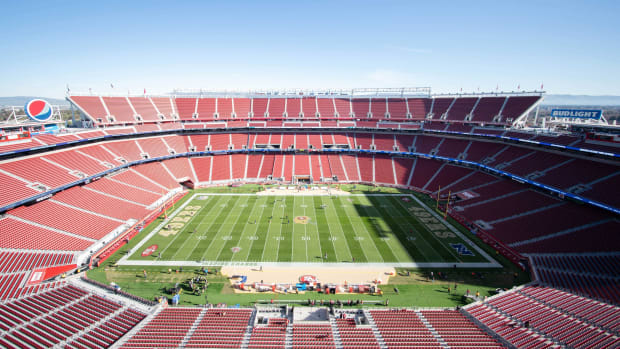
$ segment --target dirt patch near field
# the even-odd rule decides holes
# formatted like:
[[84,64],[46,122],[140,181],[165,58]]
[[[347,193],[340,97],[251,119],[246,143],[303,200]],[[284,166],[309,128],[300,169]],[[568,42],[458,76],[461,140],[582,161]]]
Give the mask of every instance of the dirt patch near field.
[[[221,270],[222,274],[226,276],[241,275],[247,276],[247,284],[254,283],[254,282],[292,284],[299,282],[299,277],[305,275],[312,275],[317,277],[318,281],[322,283],[346,284],[369,284],[381,279],[381,284],[385,284],[389,283],[390,272],[395,274],[395,268],[386,266],[379,267],[367,266],[344,267],[310,266],[306,267],[290,266],[264,266],[262,270],[257,266],[224,266]],[[237,281],[231,278],[231,284]]]

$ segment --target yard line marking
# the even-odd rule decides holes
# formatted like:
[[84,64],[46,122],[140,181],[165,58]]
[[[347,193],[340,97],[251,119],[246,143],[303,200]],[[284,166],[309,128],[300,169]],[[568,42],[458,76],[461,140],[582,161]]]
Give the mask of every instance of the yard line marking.
[[[206,239],[207,235],[208,229],[212,226],[215,220],[216,217],[220,215],[224,208],[220,208],[217,212],[214,219],[210,222],[205,222],[205,220],[204,219],[200,221],[197,227],[197,230],[204,224],[210,223],[207,228],[199,237],[205,237]],[[195,245],[186,257],[187,258],[189,259],[196,248],[197,248],[198,244]],[[230,198],[229,197],[226,202],[230,202]],[[183,250],[179,247],[179,251]],[[192,239],[190,239],[185,240],[188,241]],[[204,207],[207,205],[203,206]]]
[[[434,250],[437,256],[441,258],[441,256],[430,244],[424,237],[423,234],[416,234],[416,237],[412,237],[411,235],[407,235],[407,239],[410,241],[416,241],[417,237],[420,237],[421,241],[426,244],[428,248]],[[429,258],[426,248],[419,248],[417,249],[427,260],[431,260],[434,258]],[[402,224],[400,220],[398,220],[398,224],[407,234],[407,230],[412,228]],[[409,218],[415,218],[411,216],[398,215],[394,215],[398,217]],[[387,200],[392,207],[396,210],[396,207],[391,200]],[[403,205],[402,205],[406,211],[407,207]],[[400,200],[396,200],[401,204],[402,204]],[[429,234],[433,233],[427,230]],[[421,224],[417,219],[416,221]]]
[[[168,260],[164,261],[142,261],[135,258],[135,253],[144,243],[148,243],[166,224],[176,218],[185,206],[192,203],[199,196],[207,195],[216,202],[212,204],[201,204],[199,209],[185,224],[181,231],[166,245],[162,251],[162,255],[169,249],[176,249],[178,243],[179,247],[170,258],[175,259],[180,255],[185,253],[188,246],[209,237],[208,229],[201,234],[183,234],[185,239],[183,242],[176,242],[181,234],[185,232],[190,231],[189,226],[195,224],[196,220],[201,220],[196,227],[201,228],[205,226],[211,227],[216,224],[220,226],[205,252],[220,243],[221,245],[214,261],[215,265],[235,265],[235,263],[255,263],[248,261],[253,245],[258,243],[254,240],[247,242],[250,246],[246,251],[245,261],[241,261],[244,255],[239,254],[239,259],[235,260],[234,258],[237,254],[230,257],[230,261],[218,261],[222,254],[226,246],[231,246],[230,238],[234,238],[229,233],[240,234],[239,239],[239,243],[244,242],[246,237],[250,238],[253,232],[254,236],[258,236],[259,230],[265,230],[258,225],[253,229],[241,224],[240,215],[237,215],[237,219],[231,223],[230,220],[232,211],[224,215],[227,207],[230,211],[230,200],[243,203],[244,199],[240,198],[236,200],[231,197],[236,196],[248,196],[257,194],[231,193],[195,193],[175,211],[169,219],[162,222],[152,231],[146,236],[132,249],[130,254],[124,256],[119,260],[119,264],[128,265],[170,265]],[[332,211],[324,211],[324,215],[329,234],[329,238],[325,236],[332,244],[336,258],[341,258],[340,254],[345,254],[347,250],[351,252],[348,240],[350,237],[354,237],[364,239],[369,235],[375,249],[379,250],[379,242],[386,243],[396,257],[397,263],[385,263],[384,256],[380,254],[372,257],[378,262],[380,257],[384,263],[375,263],[386,265],[411,265],[412,263],[405,263],[398,261],[404,258],[403,251],[396,245],[392,244],[400,240],[400,234],[398,239],[384,239],[378,238],[371,234],[372,222],[367,228],[366,223],[363,219],[364,214],[352,215],[344,214],[348,217],[340,219],[347,219],[354,231],[345,233],[346,238],[344,244],[338,243],[341,249],[343,244],[345,248],[342,252],[335,248],[338,241],[342,240],[340,234],[344,234],[343,226],[338,224],[334,221],[334,217],[339,218],[338,213],[333,213],[334,208],[347,207],[347,209],[340,213],[351,212],[356,209],[351,205],[344,205],[338,206],[334,204],[333,207],[329,207]],[[303,251],[299,251],[298,260],[301,261],[296,264],[302,264],[303,260],[313,265],[319,265],[334,264],[322,260],[319,262],[313,262],[314,259],[310,260],[309,249],[313,249],[316,247],[312,236],[318,234],[318,249],[323,256],[322,247],[322,241],[323,237],[320,232],[324,232],[325,225],[321,225],[322,230],[316,223],[316,229],[305,227],[298,227],[300,231],[295,231],[295,226],[290,227],[292,236],[291,247],[293,249],[291,262],[279,262],[279,252],[281,241],[285,241],[282,235],[287,226],[280,225],[280,236],[275,236],[278,231],[270,231],[276,227],[273,227],[270,222],[267,231],[267,235],[260,262],[264,261],[266,248],[270,248],[270,254],[273,253],[273,246],[269,246],[271,242],[276,243],[270,239],[278,240],[277,245],[275,263],[283,265],[296,265],[293,260],[295,255],[294,248],[294,236],[304,234],[302,238],[305,245],[305,251],[306,255],[304,259],[300,258]],[[405,204],[395,197],[410,197],[422,208],[423,208],[435,218],[439,215],[423,203],[416,197],[410,194],[354,194],[352,195],[327,197],[329,201],[334,203],[349,197],[352,199],[357,196],[362,197],[381,197],[381,204],[370,207],[364,207],[360,212],[368,212],[372,215],[373,209],[380,213],[384,213],[389,210],[389,207],[400,208],[404,212],[394,212],[394,217],[408,217],[409,221],[403,221],[399,219],[395,219],[395,227],[398,227],[397,231],[404,234],[407,239],[407,224],[415,221],[420,222],[412,216],[404,215],[407,208]],[[427,238],[422,234],[417,240],[420,242],[438,241],[442,247],[439,251],[443,249],[448,250],[450,255],[454,257],[461,266],[470,265],[473,267],[496,267],[500,265],[476,244],[463,235],[462,233],[440,217],[439,220],[449,230],[455,233],[459,238],[476,251],[488,261],[488,263],[473,263],[463,262],[456,252],[449,248],[436,236],[429,231],[433,238],[424,239]],[[303,208],[303,214],[312,213],[312,210],[308,211],[306,199],[302,195],[302,204],[296,203],[297,199],[295,195],[293,198],[293,204],[277,203],[283,208],[282,213],[282,218],[287,214]],[[204,262],[191,257],[191,254],[197,253],[198,243],[191,251],[187,261],[174,261],[176,265],[188,265],[192,263],[197,263],[201,266]],[[259,211],[261,216],[266,214],[266,205],[253,205],[249,215],[256,215]],[[362,248],[361,254],[368,258],[367,253],[371,247],[366,239]],[[427,256],[427,252],[436,251],[439,247],[431,246],[429,251],[425,249],[419,250],[422,255]],[[447,263],[413,263],[419,265],[431,265],[446,264],[451,266],[455,262]],[[385,229],[384,223],[380,222],[380,231]],[[313,209],[317,217],[319,213],[315,205]],[[236,225],[240,227],[233,232],[230,230]],[[250,206],[246,204],[236,206],[246,208]],[[272,216],[276,208],[276,205],[272,205]],[[334,231],[339,225],[342,232]],[[247,211],[243,210],[243,216],[248,215]],[[223,199],[218,196],[230,196],[227,198]],[[209,212],[205,212],[208,205],[210,208]],[[363,263],[369,265],[373,263],[372,262]],[[395,251],[400,252],[397,257]],[[221,240],[228,237],[230,240]],[[229,236],[224,236],[227,231]],[[133,256],[134,260],[128,260]],[[397,199],[398,203],[392,201]],[[386,201],[390,205],[385,205]],[[304,249],[300,245],[298,248]],[[194,262],[188,259],[194,259]],[[382,245],[380,250],[383,251]],[[205,257],[204,253],[201,258]],[[312,199],[316,196],[312,195]],[[321,202],[325,201],[321,198]],[[209,220],[212,217],[216,218]],[[203,201],[208,203],[210,201]],[[336,263],[341,265],[343,263]],[[363,226],[361,229],[360,224]],[[221,216],[218,220],[218,216]],[[396,236],[388,235],[392,237]],[[259,251],[257,246],[257,252]]]
[[[261,257],[261,262],[264,262],[264,255],[266,248],[266,246],[269,240],[269,236],[271,232],[271,227],[273,219],[271,219],[268,226],[266,239],[265,243],[265,247],[263,249]],[[273,214],[276,206],[274,202],[274,205],[272,205],[272,210],[271,217],[273,217]],[[277,254],[279,250],[279,245],[280,241],[278,238],[278,247],[276,251],[276,263],[277,261]],[[271,201],[272,196],[267,196],[267,203],[270,199]],[[282,236],[282,231],[281,233],[282,225],[281,223],[280,226],[280,236]]]
[[[357,225],[361,225],[363,227],[363,231],[365,231],[367,236],[372,243],[372,247],[376,250],[377,254],[381,260],[381,261],[385,261],[383,258],[383,256],[379,250],[378,247],[374,241],[370,232],[367,228],[365,224],[360,219]],[[362,237],[364,236],[357,235],[357,228],[356,230],[356,236]],[[361,217],[358,213],[357,216],[358,217],[362,218]]]
[[[216,241],[219,236],[222,229],[225,225],[226,224],[222,224],[215,234],[211,240],[211,241],[201,256],[200,260],[202,261],[209,251],[209,250],[215,241]],[[228,218],[233,211],[234,210],[229,210],[224,221],[228,221]],[[210,226],[212,226],[214,221],[219,217],[217,217],[211,222]],[[240,216],[237,216],[237,220],[238,218]]]
[[[196,217],[202,216],[202,213],[203,209],[207,206],[206,202],[190,219],[184,226],[184,228],[190,224]],[[182,235],[183,229],[181,229],[173,238],[170,242],[161,252],[162,256],[164,253],[168,248],[169,247],[174,244],[175,240]],[[187,238],[181,245],[177,251],[172,257],[173,260],[177,255],[183,248],[188,241],[192,239],[191,238]],[[217,205],[220,199],[218,198],[214,205]],[[178,213],[173,217],[171,217],[170,221],[171,221],[175,218]],[[190,202],[194,200],[194,197],[187,201]],[[201,220],[198,225],[199,227],[202,222]]]
[[[382,241],[389,247],[393,254],[398,260],[399,262],[403,262],[398,255],[399,255],[394,248],[395,246],[398,250],[400,246],[410,259],[412,259],[410,252],[400,241],[395,231],[390,229],[390,236],[382,237],[378,238]],[[409,228],[406,221],[396,219],[395,222],[398,226],[400,231],[405,235],[407,235],[407,229]],[[391,198],[381,197],[378,199],[382,202],[386,202],[389,204],[382,204],[377,207],[379,207],[385,210],[387,208],[391,207],[395,208],[391,202]],[[378,206],[372,204],[372,200],[367,199],[370,204],[371,204],[371,208],[365,208],[365,210],[371,209],[378,213],[381,217],[386,216],[376,207]],[[390,212],[385,213],[398,213],[394,210],[390,210]],[[392,216],[402,217],[395,214]],[[423,253],[421,252],[424,257],[428,257]]]
[[[245,258],[245,261],[247,261],[249,257],[250,252],[254,244],[255,240],[251,240],[250,246],[249,246],[247,250],[248,250]],[[254,235],[255,236],[257,236],[258,232],[258,228],[260,224],[260,223],[257,219],[257,223],[255,224]],[[261,213],[258,217],[263,218],[264,212],[265,211],[264,206],[266,205],[262,205]],[[242,233],[239,241],[241,242],[242,239],[248,225],[250,224],[247,224]],[[250,214],[251,216],[254,211],[259,205],[254,205],[254,206]],[[262,198],[258,197],[257,196],[257,201]],[[231,258],[231,262],[233,260],[234,254]],[[266,241],[267,237],[265,237]]]
[[[220,256],[223,250],[226,246],[226,243],[224,243],[219,249],[215,259],[218,260],[219,260],[219,256]],[[236,227],[237,222],[238,222],[241,215],[239,212],[234,212],[237,213],[237,216],[234,223],[232,225],[231,230],[235,225]],[[222,225],[216,234],[216,235],[212,241],[213,242],[220,233],[221,229],[226,226],[224,225]],[[229,213],[229,215],[235,211],[231,210]],[[232,231],[231,231],[230,232],[231,237],[234,232]]]
[[[370,260],[368,258],[368,257],[365,252],[363,246],[360,245],[362,254],[365,256],[366,261]],[[351,226],[353,227],[353,223],[350,218],[348,214],[346,215],[345,215],[347,220],[348,220]],[[357,233],[355,232],[353,232],[356,237],[357,235]],[[344,229],[342,229],[343,231],[344,233]]]
[[[335,242],[337,238],[332,232],[329,220],[327,219],[326,208],[331,206],[324,204],[323,198],[321,196],[321,204],[327,206],[324,206],[323,211],[322,213],[325,218],[330,236],[329,240],[330,240],[334,249],[334,252],[336,256],[336,260],[342,260],[340,256],[339,258],[338,251],[336,247]],[[315,205],[314,209],[315,213],[315,217],[318,216],[317,210]],[[344,242],[347,247],[348,250],[349,248],[346,239],[344,239]],[[349,258],[351,257],[350,253],[350,249],[349,252]],[[332,204],[334,204],[332,199]],[[317,228],[317,233],[318,231],[318,226]]]
[[[392,247],[384,239],[380,237],[379,240],[380,240],[387,245],[390,249],[395,258],[400,262],[400,261],[397,256],[397,255]],[[381,214],[372,203],[371,201],[367,199],[368,202],[371,203],[370,207],[376,212],[379,214]],[[368,207],[369,206],[363,205],[364,209],[364,211],[368,213],[368,212],[370,209],[366,207]],[[379,230],[379,224],[373,222],[373,226],[374,224]],[[372,238],[372,234],[371,236],[369,232],[369,234],[371,238],[375,244],[376,247],[376,244]],[[378,245],[377,248],[378,250]]]
[[[255,210],[258,205],[254,204],[250,210],[245,224],[243,228],[240,232],[239,237],[237,241],[236,247],[242,247],[244,243],[243,240],[246,235],[246,231],[250,224],[248,221],[252,219]],[[245,214],[246,211],[249,206],[248,204],[237,205],[237,206],[245,209],[238,213],[238,218]],[[234,260],[235,256],[241,255],[241,253],[245,253],[247,251],[242,250],[238,251],[240,252],[234,253],[230,256],[230,261]],[[252,244],[254,240],[251,239],[251,237],[256,237],[256,232],[247,238],[251,240],[250,244]],[[234,226],[239,223],[238,219]],[[255,203],[256,203],[258,199],[256,196]],[[258,223],[254,225],[258,226]],[[248,203],[250,200],[248,198]],[[222,247],[222,252],[224,249]],[[221,250],[220,253],[221,256]]]

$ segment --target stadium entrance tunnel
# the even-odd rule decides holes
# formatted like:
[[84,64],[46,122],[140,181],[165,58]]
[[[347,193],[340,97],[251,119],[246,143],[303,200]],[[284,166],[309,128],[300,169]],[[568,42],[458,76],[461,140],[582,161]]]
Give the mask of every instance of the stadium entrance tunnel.
[[181,182],[180,183],[184,188],[189,189],[194,189],[195,187],[195,185],[193,181],[189,179]]
[[312,184],[313,182],[312,177],[309,175],[296,175],[298,176],[294,176],[294,180],[293,181],[298,184]]

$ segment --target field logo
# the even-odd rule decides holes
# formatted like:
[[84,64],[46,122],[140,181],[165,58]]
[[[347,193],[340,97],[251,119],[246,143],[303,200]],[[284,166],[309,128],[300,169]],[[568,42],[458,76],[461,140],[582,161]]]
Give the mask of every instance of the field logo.
[[241,247],[239,247],[235,246],[237,247],[232,247],[231,250],[233,253],[236,253],[240,251],[241,249]]
[[308,216],[297,216],[296,218],[295,216],[294,222],[300,224],[308,224],[308,223],[310,219]]
[[158,249],[158,245],[157,244],[153,244],[155,245],[152,245],[147,248],[142,252],[141,256],[144,257],[150,256],[152,254]]
[[41,122],[48,121],[52,116],[52,107],[47,101],[40,99],[34,99],[26,103],[24,110],[27,116],[31,119],[35,121]]
[[299,278],[300,283],[308,284],[312,284],[318,282],[318,280],[316,276],[312,275],[304,275]]
[[474,253],[472,252],[465,246],[461,243],[450,243],[450,246],[456,250],[460,256],[474,256]]

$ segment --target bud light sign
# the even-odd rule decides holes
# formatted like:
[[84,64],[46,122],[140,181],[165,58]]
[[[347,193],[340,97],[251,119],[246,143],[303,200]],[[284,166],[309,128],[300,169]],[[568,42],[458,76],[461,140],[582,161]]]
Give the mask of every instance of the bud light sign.
[[52,116],[52,108],[50,104],[46,101],[39,99],[35,99],[28,102],[27,103],[24,108],[26,115],[31,119],[35,121],[42,122],[49,120]]
[[602,110],[591,110],[569,109],[552,109],[551,113],[551,117],[560,118],[567,118],[586,119],[601,120]]

